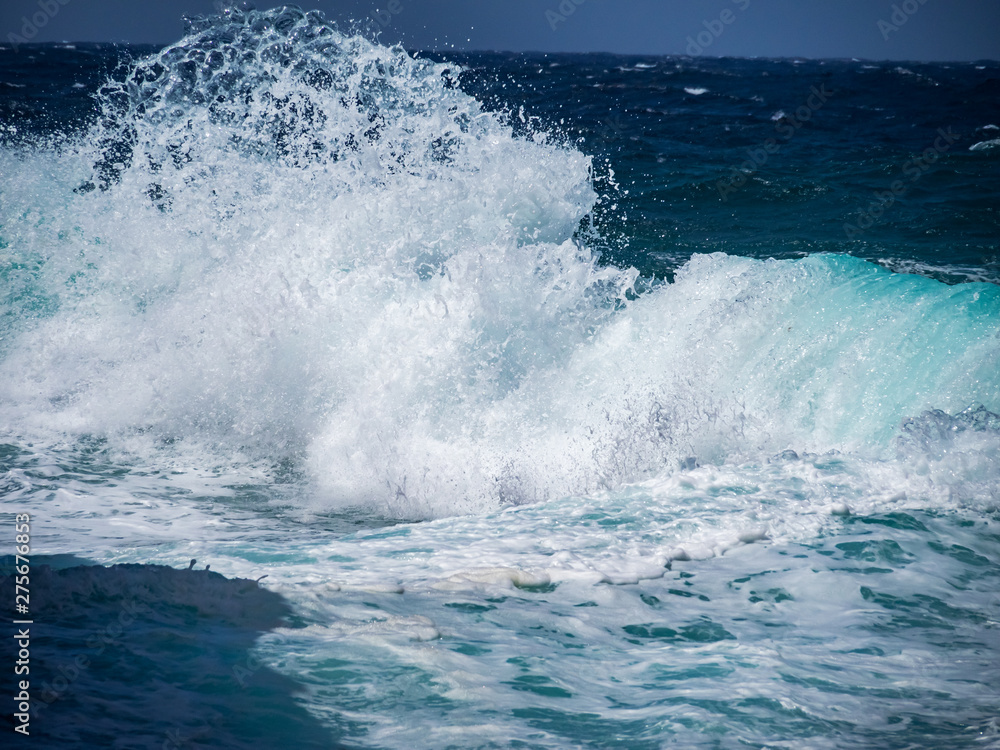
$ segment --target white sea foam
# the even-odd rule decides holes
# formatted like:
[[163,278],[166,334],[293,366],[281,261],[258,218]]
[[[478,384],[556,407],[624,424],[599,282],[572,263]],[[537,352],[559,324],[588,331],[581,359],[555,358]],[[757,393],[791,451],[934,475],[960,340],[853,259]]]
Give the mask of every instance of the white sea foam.
[[9,437],[55,443],[96,435],[140,465],[239,468],[290,462],[309,476],[302,504],[314,509],[362,506],[405,518],[491,512],[504,507],[597,493],[674,475],[679,468],[757,462],[788,447],[800,452],[852,451],[873,460],[885,457],[902,420],[936,408],[954,414],[973,403],[1000,411],[996,289],[893,275],[858,260],[833,256],[767,262],[716,255],[697,256],[679,270],[676,282],[632,298],[635,271],[600,266],[579,229],[596,202],[589,158],[541,133],[520,134],[452,85],[456,70],[341,34],[315,16],[288,9],[264,14],[234,12],[138,65],[126,81],[104,87],[102,120],[78,148],[3,154],[4,238],[12,264],[0,392]]
[[[597,201],[588,158],[539,132],[516,132],[452,86],[455,70],[343,36],[314,17],[286,10],[259,14],[234,11],[138,67],[128,82],[105,89],[103,119],[82,145],[0,151],[4,317],[0,319],[3,500],[32,517],[32,544],[48,553],[76,553],[102,563],[157,562],[200,572],[121,569],[39,577],[68,607],[99,594],[98,624],[131,589],[171,619],[129,636],[114,658],[181,682],[186,668],[212,695],[83,675],[61,733],[115,732],[118,718],[90,708],[111,703],[147,720],[143,730],[228,742],[191,704],[247,722],[246,699],[256,696],[271,715],[294,716],[287,690],[346,745],[386,747],[620,744],[796,743],[819,747],[928,741],[988,731],[996,696],[995,512],[1000,502],[1000,292],[994,284],[946,284],[895,270],[973,278],[971,269],[922,267],[821,254],[786,262],[699,254],[678,268],[675,282],[635,295],[633,271],[603,267],[589,249],[586,217]],[[295,617],[248,652],[257,628],[233,652],[226,636],[203,648],[220,620],[263,620],[265,612],[201,570],[206,565],[285,595]],[[207,627],[193,640],[187,615],[196,612]]]
[[1000,139],[993,139],[990,140],[978,142],[969,147],[969,151],[991,151],[1000,148]]

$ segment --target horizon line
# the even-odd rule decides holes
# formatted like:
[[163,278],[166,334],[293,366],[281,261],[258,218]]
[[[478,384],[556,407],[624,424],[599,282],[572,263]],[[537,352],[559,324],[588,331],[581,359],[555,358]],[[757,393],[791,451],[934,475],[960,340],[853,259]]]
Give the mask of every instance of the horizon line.
[[[461,54],[491,54],[535,56],[577,56],[600,55],[614,57],[648,58],[696,60],[746,60],[832,62],[903,63],[928,64],[965,64],[988,63],[1000,64],[1000,58],[948,59],[880,58],[850,56],[828,57],[812,57],[797,55],[703,55],[693,56],[682,53],[660,52],[653,53],[641,52],[615,52],[604,50],[580,51],[560,51],[493,49],[457,49],[453,47],[412,48],[401,44],[409,54],[429,53],[434,54],[456,53]],[[69,45],[81,45],[121,47],[149,47],[164,49],[181,41],[161,43],[102,40],[98,41],[62,40],[63,41],[31,42],[10,46],[0,43],[0,51],[12,50],[16,52],[18,48],[43,47],[59,47]],[[382,44],[369,38],[368,41],[380,46],[398,46]]]

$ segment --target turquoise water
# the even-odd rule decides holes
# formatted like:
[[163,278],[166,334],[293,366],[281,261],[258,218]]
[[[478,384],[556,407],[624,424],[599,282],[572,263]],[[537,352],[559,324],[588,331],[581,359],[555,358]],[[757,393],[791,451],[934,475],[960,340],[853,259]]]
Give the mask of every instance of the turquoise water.
[[[474,56],[433,60],[344,35],[315,16],[287,10],[200,21],[184,41],[163,51],[137,50],[129,71],[101,84],[124,51],[39,45],[0,59],[8,87],[0,153],[0,489],[5,513],[32,516],[33,742],[50,747],[811,747],[999,747],[1000,293],[996,284],[996,235],[995,66],[905,66],[836,62]],[[797,89],[826,82],[840,94],[731,196],[717,190],[746,150],[788,121]],[[952,122],[959,137],[862,239],[843,236],[852,213]]]

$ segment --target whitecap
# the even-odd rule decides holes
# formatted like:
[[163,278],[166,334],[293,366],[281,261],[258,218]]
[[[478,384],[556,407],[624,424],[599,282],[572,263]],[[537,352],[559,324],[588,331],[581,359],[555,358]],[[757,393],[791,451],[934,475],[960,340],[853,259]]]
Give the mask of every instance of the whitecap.
[[983,141],[970,146],[969,150],[974,152],[985,151],[991,151],[999,147],[1000,147],[1000,139],[991,139],[993,140]]

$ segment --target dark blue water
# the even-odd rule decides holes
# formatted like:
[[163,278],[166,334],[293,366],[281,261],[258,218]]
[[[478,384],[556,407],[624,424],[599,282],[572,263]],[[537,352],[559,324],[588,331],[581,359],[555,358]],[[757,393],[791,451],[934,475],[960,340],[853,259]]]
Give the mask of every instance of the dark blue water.
[[[1000,64],[994,61],[946,64],[883,61],[654,58],[609,55],[424,54],[463,66],[459,85],[490,108],[506,115],[515,127],[541,127],[595,157],[599,176],[613,169],[618,190],[606,185],[595,215],[606,244],[604,261],[636,267],[647,275],[669,277],[692,253],[717,251],[755,257],[793,258],[816,252],[842,252],[948,281],[1000,280],[1000,219],[997,215],[1000,174],[997,147],[969,150],[1000,138]],[[96,119],[95,94],[109,75],[126,70],[129,62],[150,53],[153,48],[79,44],[74,46],[32,45],[0,51],[0,106],[9,142],[77,131]]]
[[[580,147],[607,160],[628,196],[614,196],[620,211],[607,219],[627,240],[627,247],[610,255],[650,273],[667,273],[692,253],[718,250],[761,257],[794,257],[813,252],[847,252],[867,259],[924,263],[933,268],[970,268],[974,277],[997,279],[998,245],[996,198],[1000,176],[996,151],[969,152],[970,146],[997,138],[1000,115],[1000,68],[995,61],[953,65],[833,60],[655,59],[600,55],[580,56],[469,55],[456,58],[472,68],[463,80],[481,98],[509,111],[520,109],[582,141]],[[904,189],[889,201],[880,197],[899,179]],[[920,163],[912,163],[935,144],[942,148]],[[942,129],[953,135],[940,139]]]

